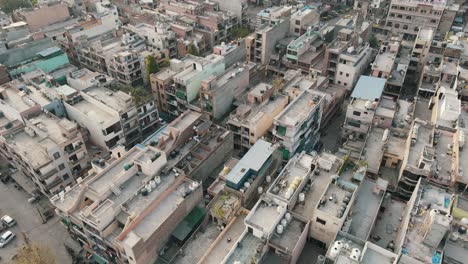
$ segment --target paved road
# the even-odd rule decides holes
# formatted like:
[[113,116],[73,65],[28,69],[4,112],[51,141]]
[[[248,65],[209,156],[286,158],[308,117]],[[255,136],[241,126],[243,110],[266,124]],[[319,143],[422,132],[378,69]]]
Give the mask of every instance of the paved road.
[[71,263],[71,259],[64,247],[64,242],[77,250],[78,246],[70,237],[64,227],[56,216],[50,219],[46,224],[43,225],[34,206],[26,201],[30,196],[26,192],[15,189],[13,183],[4,184],[0,182],[0,215],[8,214],[16,220],[18,224],[9,230],[14,232],[17,237],[4,248],[0,248],[0,255],[2,259],[0,263],[10,263],[11,256],[15,255],[17,249],[23,244],[24,240],[21,234],[23,231],[32,242],[37,242],[50,248],[56,257],[56,264],[66,264]]

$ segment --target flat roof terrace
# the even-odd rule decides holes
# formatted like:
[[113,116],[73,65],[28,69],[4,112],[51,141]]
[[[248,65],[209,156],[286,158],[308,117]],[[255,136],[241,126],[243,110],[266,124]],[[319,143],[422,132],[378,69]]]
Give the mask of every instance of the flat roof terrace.
[[[266,197],[262,197],[249,214],[246,218],[245,223],[258,229],[264,231],[262,232],[268,233],[274,229],[281,216],[285,213],[286,209],[286,205],[279,205],[272,201],[266,201],[271,198]],[[283,207],[279,210],[278,207]]]
[[459,152],[454,149],[455,144],[455,140],[458,140],[458,135],[444,130],[436,130],[435,132],[434,143],[439,142],[435,146],[436,155],[437,157],[436,161],[437,167],[434,177],[431,177],[431,180],[444,185],[450,185],[453,176],[452,172],[453,168],[457,168],[458,164],[455,165],[456,159],[455,155]]
[[315,94],[305,91],[303,91],[300,95],[293,100],[293,101],[274,119],[283,124],[286,124],[291,126],[295,126],[299,122],[304,121],[308,116],[311,110],[315,108],[319,103],[321,99],[320,95]]
[[305,230],[308,225],[305,223],[293,217],[290,222],[284,227],[284,231],[281,235],[275,232],[270,240],[271,244],[289,252],[292,252],[298,242],[298,240],[301,236]]
[[294,158],[290,160],[281,173],[275,180],[273,184],[269,188],[268,192],[280,197],[283,200],[287,202],[293,197],[293,193],[289,193],[287,189],[292,188],[296,191],[303,181],[309,179],[308,177],[310,173],[313,168],[313,157],[308,155],[301,155],[298,159]]
[[[435,252],[433,248],[423,243],[424,239],[424,234],[420,232],[422,226],[426,217],[426,214],[430,213],[430,210],[426,210],[423,214],[413,214],[411,222],[413,226],[408,232],[403,246],[407,251],[409,256],[425,263],[432,263],[432,257]],[[419,204],[418,202],[415,208],[427,208],[436,209],[448,213],[450,212],[450,201],[452,200],[453,194],[449,193],[444,189],[437,187],[434,185],[423,181],[418,192]]]
[[[421,122],[420,120],[414,120],[416,121],[413,126],[412,131],[412,137],[415,138],[414,142],[410,148],[408,155],[408,166],[418,167],[418,164],[425,147],[432,147],[432,144],[434,132],[434,128],[432,125],[425,122]],[[424,169],[429,169],[428,167]]]
[[[339,167],[340,163],[338,160],[332,160],[330,161],[324,158],[319,157],[317,161],[318,168],[316,170],[320,172],[312,177],[311,176],[312,183],[309,191],[305,192],[305,202],[302,204],[297,203],[293,209],[293,212],[304,217],[306,219],[312,219],[315,209],[319,203],[320,199],[330,183],[333,177],[336,173]],[[321,162],[326,163],[321,165]]]
[[223,263],[227,264],[246,263],[251,263],[253,259],[257,260],[261,259],[258,252],[262,252],[263,248],[265,244],[262,240],[256,237],[251,233],[245,230],[241,238],[236,244],[234,249],[227,259]]
[[[223,231],[218,237],[210,246],[205,254],[198,263],[201,264],[218,264],[222,262],[222,261],[229,252],[237,244],[232,242],[238,240],[245,230],[244,219],[245,221],[245,215],[239,215],[229,223]],[[229,239],[233,240],[230,242],[227,240]]]
[[355,200],[350,212],[352,220],[349,230],[350,234],[362,240],[367,241],[371,230],[373,226],[385,193],[388,183],[387,181],[379,179],[377,182],[364,178],[359,187],[356,199]]
[[377,245],[383,248],[387,248],[392,240],[394,244],[400,231],[399,228],[401,224],[400,218],[402,219],[407,204],[398,200],[390,198],[386,198],[382,204],[382,207],[377,217],[377,219],[371,233],[370,240]]

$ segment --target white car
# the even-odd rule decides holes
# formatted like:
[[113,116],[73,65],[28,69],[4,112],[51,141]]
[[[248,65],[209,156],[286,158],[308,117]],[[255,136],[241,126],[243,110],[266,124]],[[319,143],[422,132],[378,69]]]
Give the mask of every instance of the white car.
[[9,231],[4,232],[0,238],[0,248],[1,248],[5,247],[8,243],[16,237],[16,236],[13,232]]
[[7,215],[5,215],[1,218],[1,222],[5,225],[9,227],[14,227],[12,226],[16,225],[16,221],[11,217]]

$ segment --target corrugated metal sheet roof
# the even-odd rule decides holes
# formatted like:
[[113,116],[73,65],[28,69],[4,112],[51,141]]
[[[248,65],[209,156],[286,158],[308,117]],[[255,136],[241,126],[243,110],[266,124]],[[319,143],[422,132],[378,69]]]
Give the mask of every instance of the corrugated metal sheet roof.
[[227,176],[226,180],[236,184],[241,181],[250,168],[255,171],[259,171],[262,166],[272,154],[273,152],[272,144],[266,141],[262,140],[258,140],[244,156],[234,167]]
[[53,47],[51,47],[41,51],[37,53],[39,56],[46,57],[62,50],[59,47],[55,46]]
[[374,77],[366,76],[361,76],[358,81],[351,95],[352,98],[356,98],[373,101],[380,98],[382,94],[384,87],[385,87],[386,79]]

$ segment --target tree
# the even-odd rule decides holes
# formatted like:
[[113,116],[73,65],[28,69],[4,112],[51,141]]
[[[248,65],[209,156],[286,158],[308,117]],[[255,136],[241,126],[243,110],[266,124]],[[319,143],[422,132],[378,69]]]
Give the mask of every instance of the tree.
[[379,43],[377,39],[374,35],[370,35],[369,40],[369,45],[373,48],[377,48],[379,47]]
[[25,237],[25,243],[17,252],[13,260],[13,264],[27,264],[31,263],[38,264],[54,264],[56,263],[54,254],[52,252],[49,248],[41,244],[37,243],[31,242]]
[[150,79],[150,75],[159,71],[159,65],[156,60],[153,56],[150,55],[146,57],[146,80],[149,81]]
[[8,14],[10,14],[17,9],[30,7],[32,6],[30,1],[28,0],[0,0],[0,9],[4,12]]
[[234,29],[232,32],[233,37],[237,39],[238,38],[243,38],[249,35],[250,33],[249,29],[245,27],[241,27]]
[[188,49],[188,53],[195,56],[200,56],[200,54],[198,49],[193,43],[191,44],[190,44]]

